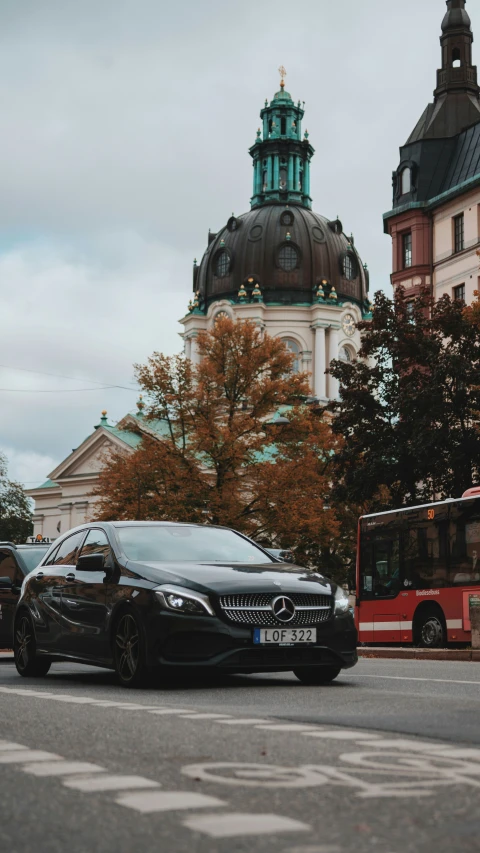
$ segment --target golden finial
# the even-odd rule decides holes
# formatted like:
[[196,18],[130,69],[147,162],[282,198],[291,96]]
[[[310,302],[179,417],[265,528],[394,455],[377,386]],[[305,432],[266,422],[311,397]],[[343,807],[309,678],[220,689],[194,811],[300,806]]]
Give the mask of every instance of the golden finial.
[[285,86],[285,81],[284,79],[288,73],[283,65],[281,65],[278,70],[281,77],[281,80],[280,85],[282,89],[283,90]]
[[101,413],[104,418],[107,414],[107,410],[102,410],[102,413]]

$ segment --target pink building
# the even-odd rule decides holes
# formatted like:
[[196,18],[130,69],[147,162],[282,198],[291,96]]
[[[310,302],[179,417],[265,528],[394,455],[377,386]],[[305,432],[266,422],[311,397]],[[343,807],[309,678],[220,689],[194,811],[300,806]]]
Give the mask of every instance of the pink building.
[[433,102],[428,105],[406,143],[400,150],[400,163],[393,175],[393,209],[384,215],[385,232],[391,235],[393,247],[392,282],[394,288],[402,284],[412,298],[425,286],[430,287],[436,301],[445,294],[471,303],[475,289],[480,289],[479,271],[480,227],[480,88],[477,81],[477,68],[472,63],[473,36],[470,18],[465,8],[466,0],[447,0],[447,12],[442,22],[441,49],[442,67],[438,70]]

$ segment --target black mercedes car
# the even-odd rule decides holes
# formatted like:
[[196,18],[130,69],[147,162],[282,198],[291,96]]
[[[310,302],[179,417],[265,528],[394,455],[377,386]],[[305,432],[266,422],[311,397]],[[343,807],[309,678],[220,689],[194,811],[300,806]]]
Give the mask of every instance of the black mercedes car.
[[126,686],[140,685],[150,674],[180,667],[211,668],[231,673],[250,673],[292,671],[306,684],[320,684],[332,681],[342,669],[352,667],[357,661],[357,634],[345,592],[317,572],[281,562],[241,534],[221,527],[163,522],[113,522],[86,524],[57,539],[37,568],[25,578],[16,612],[14,631],[14,653],[18,672],[24,676],[45,676],[52,662],[71,660],[115,669],[120,682]]

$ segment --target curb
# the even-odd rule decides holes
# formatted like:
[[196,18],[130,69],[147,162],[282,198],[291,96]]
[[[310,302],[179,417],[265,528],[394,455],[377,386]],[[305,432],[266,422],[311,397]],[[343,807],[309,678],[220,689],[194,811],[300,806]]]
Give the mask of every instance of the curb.
[[463,650],[408,648],[386,648],[362,647],[357,649],[359,658],[368,658],[420,660],[461,661],[480,662],[480,650],[465,649]]
[[0,664],[5,663],[13,663],[14,661],[14,657],[13,652],[8,650],[9,651],[0,651]]

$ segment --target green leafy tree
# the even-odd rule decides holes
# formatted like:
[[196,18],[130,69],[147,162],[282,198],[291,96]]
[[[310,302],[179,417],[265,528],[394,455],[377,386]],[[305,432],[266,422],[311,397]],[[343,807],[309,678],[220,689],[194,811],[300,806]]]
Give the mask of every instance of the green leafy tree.
[[422,293],[413,303],[405,298],[405,291],[400,287],[392,300],[380,291],[376,295],[372,322],[361,323],[362,343],[358,361],[352,364],[335,362],[331,372],[340,380],[341,400],[332,406],[336,414],[333,423],[333,431],[344,438],[344,442],[335,459],[339,485],[335,488],[336,498],[368,505],[371,511],[432,500],[436,497],[459,497],[465,489],[479,481],[480,463],[480,434],[478,428],[478,413],[480,409],[480,326],[472,321],[462,302],[451,300],[446,296],[435,304],[427,292]]
[[11,541],[17,543],[25,542],[28,536],[33,534],[32,511],[30,502],[21,484],[8,480],[7,459],[0,453],[0,541]]

